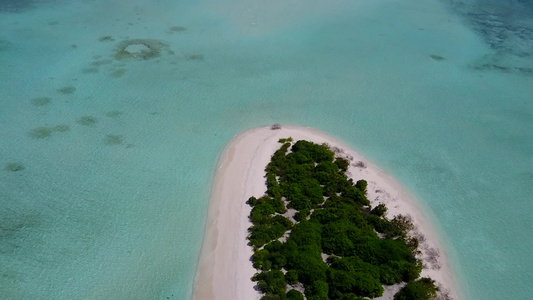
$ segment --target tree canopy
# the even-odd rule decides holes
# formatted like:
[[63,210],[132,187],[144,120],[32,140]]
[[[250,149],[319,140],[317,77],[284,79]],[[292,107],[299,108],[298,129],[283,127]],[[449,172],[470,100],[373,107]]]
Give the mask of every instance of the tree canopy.
[[[247,203],[252,206],[250,218],[253,224],[249,230],[249,245],[254,248],[253,265],[259,272],[251,279],[257,282],[258,289],[265,294],[262,299],[303,299],[303,294],[294,289],[287,290],[287,285],[303,284],[306,298],[315,300],[340,299],[361,299],[381,296],[384,290],[383,286],[404,282],[409,282],[396,296],[394,300],[427,299],[436,293],[437,289],[431,279],[418,279],[422,266],[416,257],[418,243],[407,235],[413,226],[409,218],[397,216],[390,220],[386,217],[387,209],[383,203],[372,208],[366,196],[367,182],[361,179],[355,183],[346,175],[350,162],[343,158],[337,158],[325,143],[321,145],[301,140],[293,143],[292,138],[280,139],[282,146],[273,155],[265,170],[267,193],[261,198],[250,197]],[[292,216],[287,212],[287,208],[296,210]]]

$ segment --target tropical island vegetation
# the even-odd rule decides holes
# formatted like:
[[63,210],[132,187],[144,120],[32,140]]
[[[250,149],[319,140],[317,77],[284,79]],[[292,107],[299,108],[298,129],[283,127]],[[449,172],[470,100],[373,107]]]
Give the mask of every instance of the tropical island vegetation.
[[326,144],[321,145],[302,140],[295,142],[290,138],[279,140],[282,145],[273,155],[265,170],[267,193],[259,198],[252,197],[246,202],[252,207],[250,219],[253,224],[249,229],[248,243],[254,250],[252,261],[257,272],[252,279],[263,294],[262,300],[286,299],[292,300],[305,298],[311,300],[342,299],[346,300],[375,298],[383,295],[383,286],[406,282],[405,286],[394,296],[394,300],[435,300],[438,289],[431,278],[419,278],[422,267],[421,261],[417,259],[419,241],[408,233],[414,227],[409,218],[400,215],[387,219],[387,207],[382,204],[372,207],[366,196],[367,183],[364,179],[355,182],[346,175],[350,162],[344,158],[336,157]]

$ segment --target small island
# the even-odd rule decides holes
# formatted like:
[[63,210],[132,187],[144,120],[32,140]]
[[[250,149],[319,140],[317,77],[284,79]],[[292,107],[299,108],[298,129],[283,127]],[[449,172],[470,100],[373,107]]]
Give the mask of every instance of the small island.
[[400,215],[387,219],[387,208],[383,203],[371,208],[367,195],[367,183],[364,179],[355,182],[346,175],[350,161],[341,157],[337,157],[327,144],[316,144],[302,139],[294,143],[291,137],[278,140],[283,145],[274,154],[266,168],[266,194],[260,198],[250,197],[247,203],[252,207],[250,219],[253,224],[249,229],[249,244],[255,250],[252,259],[254,268],[259,272],[251,279],[257,282],[257,288],[263,293],[262,300],[288,299],[292,300],[303,299],[315,300],[340,299],[364,299],[382,296],[384,289],[382,285],[407,284],[394,296],[394,300],[430,300],[436,298],[438,289],[431,278],[419,278],[423,263],[417,258],[419,242],[417,237],[409,234],[414,227],[410,218]]
[[321,131],[302,126],[276,125],[248,130],[236,136],[227,144],[219,159],[214,177],[204,237],[194,287],[193,300],[320,299],[367,299],[386,300],[417,299],[460,300],[462,294],[446,250],[431,212],[390,175],[342,141]]

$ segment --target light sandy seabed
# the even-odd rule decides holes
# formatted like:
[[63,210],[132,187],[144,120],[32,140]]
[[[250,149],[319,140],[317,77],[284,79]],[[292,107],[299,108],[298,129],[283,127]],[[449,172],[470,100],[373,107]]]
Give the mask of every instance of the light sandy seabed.
[[[444,290],[449,290],[454,299],[462,299],[459,287],[456,281],[443,246],[432,224],[418,204],[395,180],[378,167],[337,139],[322,132],[307,127],[282,125],[280,130],[273,130],[269,127],[262,127],[246,131],[236,136],[227,146],[220,157],[211,194],[211,200],[204,239],[196,279],[193,298],[197,300],[227,299],[242,300],[260,299],[261,295],[254,289],[255,283],[249,279],[256,273],[250,260],[253,253],[252,248],[247,245],[247,229],[252,225],[248,218],[251,209],[245,202],[250,196],[261,197],[266,191],[265,174],[264,170],[272,155],[281,145],[278,140],[282,138],[292,137],[295,141],[303,139],[317,143],[326,143],[341,156],[353,160],[347,174],[356,181],[364,178],[368,183],[368,197],[373,206],[384,202],[387,206],[389,219],[398,214],[411,216],[419,234],[424,235],[425,239],[421,246],[425,266],[421,276],[428,276],[435,280]],[[400,286],[386,288],[382,299],[391,299]]]

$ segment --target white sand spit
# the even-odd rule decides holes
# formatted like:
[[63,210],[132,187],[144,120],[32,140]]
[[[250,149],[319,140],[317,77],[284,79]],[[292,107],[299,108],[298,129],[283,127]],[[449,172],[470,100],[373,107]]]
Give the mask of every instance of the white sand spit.
[[[378,167],[337,139],[320,131],[305,127],[281,125],[281,129],[273,130],[269,127],[262,127],[246,131],[236,136],[227,146],[220,157],[211,193],[211,199],[205,233],[196,279],[193,298],[197,300],[249,300],[258,299],[262,296],[254,289],[255,283],[249,279],[256,273],[250,260],[253,253],[252,248],[247,245],[247,229],[252,225],[248,218],[251,209],[245,202],[250,196],[261,197],[266,191],[265,174],[264,170],[272,155],[281,145],[278,140],[282,138],[292,137],[295,141],[303,139],[321,144],[326,143],[340,156],[350,159],[352,163],[347,174],[356,181],[364,178],[368,183],[368,197],[373,206],[382,203],[387,205],[389,219],[398,214],[411,216],[419,234],[424,236],[421,246],[425,266],[421,276],[428,276],[435,280],[442,288],[449,291],[453,299],[461,299],[459,286],[455,280],[444,248],[433,225],[413,197],[396,181]],[[387,288],[384,295],[378,299],[392,299],[395,288]]]

